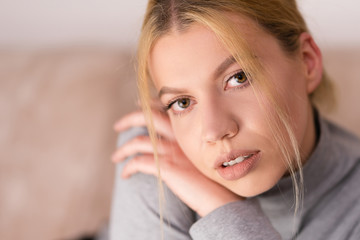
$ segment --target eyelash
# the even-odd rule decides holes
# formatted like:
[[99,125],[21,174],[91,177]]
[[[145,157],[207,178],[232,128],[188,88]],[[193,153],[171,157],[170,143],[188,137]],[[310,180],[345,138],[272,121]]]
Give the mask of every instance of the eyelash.
[[[224,90],[232,90],[241,89],[246,87],[250,85],[249,80],[247,75],[243,70],[239,70],[230,76],[225,82]],[[173,105],[181,100],[189,100],[190,102],[190,106],[181,111],[176,112],[176,111],[173,110],[173,114],[177,116],[181,116],[181,115],[186,113],[186,112],[191,110],[194,103],[194,99],[193,101],[190,96],[185,96],[179,96],[169,101],[164,107],[164,111],[169,111],[173,106]],[[239,74],[244,74],[245,79],[244,83],[241,83],[241,85],[233,87],[232,87],[228,89],[226,87],[230,80]]]
[[[249,86],[250,82],[249,81],[248,75],[242,70],[240,70],[236,72],[229,77],[225,82],[224,90],[234,90],[244,88],[248,86]],[[244,79],[245,78],[244,82],[237,86],[231,87],[230,89],[226,89],[228,88],[226,87],[231,79],[240,74],[243,74]]]
[[180,102],[178,101],[186,99],[190,100],[190,106],[183,110],[184,111],[177,112],[173,111],[173,114],[176,115],[181,115],[185,113],[190,110],[191,110],[192,106],[193,102],[194,104],[194,100],[192,100],[190,96],[179,96],[174,99],[170,100],[169,103],[164,106],[164,111],[167,111],[171,109],[175,103]]

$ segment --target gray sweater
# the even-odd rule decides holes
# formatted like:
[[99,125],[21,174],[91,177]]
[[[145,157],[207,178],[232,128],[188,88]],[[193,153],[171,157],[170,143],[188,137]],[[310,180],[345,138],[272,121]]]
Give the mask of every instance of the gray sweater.
[[[165,219],[163,226],[164,238],[172,240],[185,239],[205,240],[218,239],[236,240],[241,239],[289,239],[340,240],[344,239],[355,240],[360,240],[360,140],[336,126],[320,118],[320,137],[316,148],[304,167],[304,187],[305,193],[302,210],[295,217],[293,211],[294,197],[290,176],[283,178],[270,190],[256,197],[243,201],[233,202],[218,208],[206,216],[201,218],[177,198],[169,189],[165,187],[166,202],[164,215]],[[126,239],[161,239],[161,230],[159,218],[157,181],[155,177],[142,174],[137,174],[126,180],[122,180],[119,176],[124,164],[118,164],[117,170],[110,224],[110,236],[111,240]],[[137,135],[145,133],[143,129],[133,129],[120,136],[119,144],[122,144]]]

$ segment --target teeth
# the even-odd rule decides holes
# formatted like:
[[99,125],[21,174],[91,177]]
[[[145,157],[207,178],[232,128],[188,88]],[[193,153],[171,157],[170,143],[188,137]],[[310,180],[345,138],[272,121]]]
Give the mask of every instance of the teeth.
[[254,154],[251,154],[247,156],[241,156],[235,159],[228,162],[224,162],[222,165],[225,167],[230,166],[236,165],[235,164],[243,162],[244,160],[252,156]]

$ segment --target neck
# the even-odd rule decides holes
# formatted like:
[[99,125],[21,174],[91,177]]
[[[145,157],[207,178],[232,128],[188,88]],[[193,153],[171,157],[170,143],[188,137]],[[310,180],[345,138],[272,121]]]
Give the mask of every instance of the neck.
[[308,121],[307,127],[305,131],[305,136],[304,134],[303,140],[300,145],[300,152],[302,161],[302,165],[305,165],[309,158],[313,152],[317,144],[320,133],[320,130],[318,120],[318,114],[316,110],[310,105],[308,108],[308,116],[307,123]]

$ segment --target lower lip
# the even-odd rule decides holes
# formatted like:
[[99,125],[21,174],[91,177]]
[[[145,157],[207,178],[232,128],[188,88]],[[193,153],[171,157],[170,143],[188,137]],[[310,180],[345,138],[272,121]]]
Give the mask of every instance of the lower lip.
[[235,164],[236,165],[225,167],[220,166],[222,167],[217,168],[217,172],[218,172],[220,176],[226,180],[230,180],[230,181],[239,179],[243,177],[248,174],[255,165],[260,157],[260,152],[256,152],[253,156],[244,160],[243,162]]

